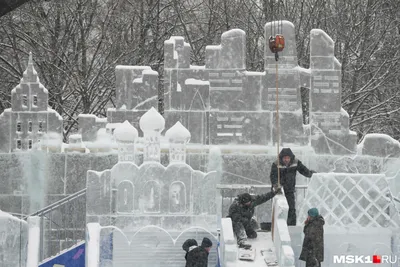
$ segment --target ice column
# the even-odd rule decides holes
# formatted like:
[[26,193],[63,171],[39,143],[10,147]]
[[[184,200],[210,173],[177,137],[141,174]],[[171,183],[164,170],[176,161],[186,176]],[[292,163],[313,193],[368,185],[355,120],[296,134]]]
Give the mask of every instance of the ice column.
[[170,145],[169,152],[170,158],[170,162],[181,162],[185,163],[186,161],[186,145],[189,141],[191,137],[191,134],[179,121],[167,131],[165,135],[166,137],[169,141]]
[[144,134],[144,150],[143,152],[144,156],[143,161],[160,161],[160,139],[161,133],[164,129],[165,125],[165,121],[163,117],[157,112],[157,110],[152,107],[151,109],[142,116],[139,123],[140,127]]
[[138,136],[138,132],[136,128],[132,126],[127,120],[115,129],[114,134],[118,147],[118,160],[119,162],[126,161],[134,162],[135,157],[134,152],[135,152],[134,148],[135,142]]
[[40,229],[39,225],[40,223],[40,219],[37,215],[33,217],[28,217],[29,232],[27,260],[27,267],[37,267],[39,264],[39,258],[40,236]]
[[96,223],[89,223],[87,224],[86,235],[86,262],[85,266],[90,267],[99,267],[100,262],[100,236],[101,228],[100,224]]
[[74,134],[69,136],[69,144],[67,149],[65,150],[68,151],[74,151],[78,152],[85,153],[86,150],[85,147],[84,143],[82,142],[82,138],[81,134]]

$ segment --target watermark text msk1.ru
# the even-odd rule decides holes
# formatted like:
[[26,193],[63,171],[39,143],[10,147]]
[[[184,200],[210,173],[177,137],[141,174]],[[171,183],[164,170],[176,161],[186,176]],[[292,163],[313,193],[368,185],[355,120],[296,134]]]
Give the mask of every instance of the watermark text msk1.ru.
[[333,255],[333,263],[351,264],[364,263],[378,264],[385,263],[391,263],[391,264],[400,262],[400,256],[394,255]]

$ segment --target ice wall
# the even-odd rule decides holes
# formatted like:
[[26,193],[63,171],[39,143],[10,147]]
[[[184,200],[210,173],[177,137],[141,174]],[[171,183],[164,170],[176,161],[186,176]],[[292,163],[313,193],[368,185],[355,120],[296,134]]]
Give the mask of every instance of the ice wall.
[[388,227],[395,228],[399,227],[400,223],[399,213],[395,206],[389,187],[387,180],[383,174],[364,174],[342,173],[330,173],[326,174],[316,174],[310,182],[308,188],[305,199],[299,211],[299,222],[303,222],[306,218],[309,207],[317,207],[324,216],[327,225],[349,227]]
[[0,266],[3,267],[15,266],[16,267],[26,267],[27,257],[28,227],[28,223],[0,210]]
[[[354,172],[358,169],[348,161],[346,165],[350,168],[348,173],[317,173],[311,180],[304,200],[300,205],[298,220],[298,225],[302,228],[302,222],[306,219],[308,209],[316,207],[325,220],[325,243],[325,255],[324,266],[346,266],[334,263],[334,256],[359,255],[395,255],[398,251],[398,230],[400,221],[399,212],[394,202],[385,174],[369,174]],[[293,246],[298,256],[303,237],[300,231],[292,231]],[[354,266],[366,266],[362,264],[354,264]],[[392,266],[390,264],[384,264],[384,266]],[[339,164],[338,169],[344,166]]]
[[[279,25],[281,33],[285,36],[286,47],[280,54],[280,59],[276,63],[275,56],[268,50],[268,43],[264,47],[264,72],[250,72],[246,70],[246,33],[238,28],[224,32],[221,36],[221,44],[206,46],[205,66],[194,66],[190,64],[190,46],[183,37],[173,36],[164,42],[164,115],[167,129],[179,121],[192,133],[192,143],[220,145],[224,144],[273,145],[277,142],[276,101],[278,97],[280,137],[281,145],[309,147],[317,154],[325,154],[348,155],[356,152],[357,135],[349,129],[349,116],[341,106],[341,65],[334,55],[334,41],[321,29],[313,29],[310,33],[310,69],[305,69],[297,65],[295,26],[290,21],[280,21]],[[116,66],[117,86],[117,109],[109,109],[107,116],[107,123],[112,130],[114,124],[127,120],[137,127],[134,123],[144,110],[155,106],[153,96],[158,74],[146,66]],[[309,89],[310,95],[309,125],[303,125],[302,102],[300,92],[301,87]],[[100,127],[104,127],[98,118],[86,118],[91,124],[89,131],[83,124],[81,131],[87,133],[83,141],[93,141],[93,135]],[[264,26],[265,40],[277,31],[278,22],[269,22]],[[276,90],[276,67],[278,67],[278,90]],[[143,82],[143,88],[135,86],[137,82]]]

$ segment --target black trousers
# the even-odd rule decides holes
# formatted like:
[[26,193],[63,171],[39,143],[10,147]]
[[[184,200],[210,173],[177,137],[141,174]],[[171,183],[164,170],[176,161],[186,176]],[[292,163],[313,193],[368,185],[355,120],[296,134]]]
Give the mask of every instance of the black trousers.
[[320,262],[316,259],[313,260],[307,261],[306,262],[306,267],[319,267],[321,266]]
[[258,223],[252,218],[248,224],[244,225],[243,226],[242,222],[232,222],[233,230],[233,231],[237,238],[238,243],[239,242],[242,240],[247,240],[247,235],[252,234],[258,227]]
[[295,199],[295,192],[285,192],[285,196],[288,203],[289,208],[288,213],[287,224],[288,226],[292,226],[296,225],[296,211],[295,204],[296,206]]

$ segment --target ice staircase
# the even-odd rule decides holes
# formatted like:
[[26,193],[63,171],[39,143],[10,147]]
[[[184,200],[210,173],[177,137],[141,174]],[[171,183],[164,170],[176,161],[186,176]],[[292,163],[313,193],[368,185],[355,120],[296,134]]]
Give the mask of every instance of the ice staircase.
[[[115,235],[113,242],[114,246],[113,257],[114,266],[123,267],[130,267],[134,266],[138,267],[155,266],[159,266],[160,261],[164,263],[163,266],[174,267],[180,267],[185,266],[185,253],[182,248],[183,241],[190,238],[194,238],[200,244],[203,237],[208,237],[213,240],[209,234],[201,231],[194,232],[184,232],[179,238],[176,244],[172,246],[171,238],[163,233],[154,237],[154,233],[149,235],[143,232],[137,233],[131,242],[130,246],[126,245],[126,240],[124,240],[119,236]],[[217,262],[217,247],[214,241],[214,243],[209,255],[209,266],[216,266]],[[170,232],[171,236],[178,236],[181,232]],[[152,259],[157,255],[157,260],[153,262]]]

